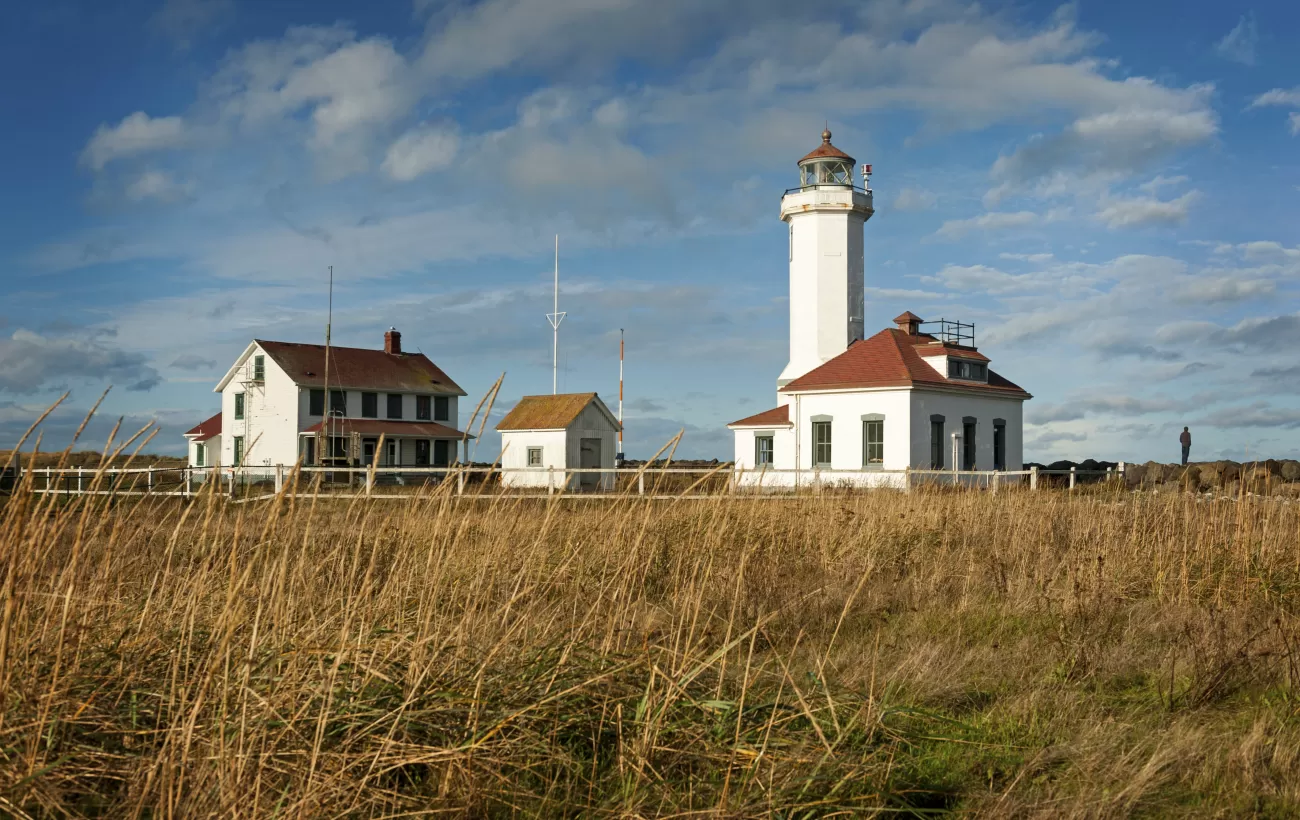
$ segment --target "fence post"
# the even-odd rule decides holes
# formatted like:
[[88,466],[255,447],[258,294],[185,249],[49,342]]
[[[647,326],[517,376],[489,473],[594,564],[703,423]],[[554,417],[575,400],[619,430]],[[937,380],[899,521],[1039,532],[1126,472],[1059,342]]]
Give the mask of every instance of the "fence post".
[[151,467],[147,468],[147,492],[151,493],[153,488],[153,481],[154,469],[151,465]]
[[365,477],[365,495],[370,496],[372,492],[374,482],[373,477],[374,471],[372,466],[366,470]]
[[83,469],[85,468],[79,466],[77,469],[77,491],[80,495],[83,491]]
[[547,467],[548,483],[547,481],[548,495],[553,495],[555,490],[554,479],[554,468],[553,465]]
[[1000,474],[995,471],[988,476],[991,493],[996,494],[1000,483]]
[[1126,462],[1122,461],[1118,463],[1117,472],[1119,477],[1122,481],[1126,481]]
[[638,486],[638,495],[644,495],[645,491],[644,477],[644,473],[643,471],[638,474],[637,480]]
[[277,494],[281,492],[283,488],[284,470],[284,464],[277,464],[275,470],[275,491]]
[[465,480],[465,467],[457,471],[457,495],[463,495]]
[[910,494],[911,488],[911,469],[910,464],[905,467],[904,476],[904,490],[905,494]]
[[1071,490],[1075,489],[1076,481],[1076,467],[1072,466],[1070,469],[1069,478],[1069,489]]
[[1038,487],[1038,468],[1036,465],[1030,467],[1030,489],[1035,491]]

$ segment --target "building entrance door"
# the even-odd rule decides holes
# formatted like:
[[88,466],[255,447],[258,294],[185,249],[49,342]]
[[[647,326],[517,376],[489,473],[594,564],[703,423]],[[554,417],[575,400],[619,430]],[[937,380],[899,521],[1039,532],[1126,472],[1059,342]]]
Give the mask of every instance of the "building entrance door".
[[375,459],[377,444],[377,440],[368,438],[362,440],[362,462],[364,466],[370,466],[374,463]]
[[386,442],[387,456],[387,466],[399,466],[399,441],[395,439],[390,439]]
[[[602,442],[600,438],[581,438],[580,443],[580,454],[579,467],[584,470],[601,468]],[[584,472],[579,474],[578,487],[584,491],[596,491],[600,485],[601,474],[596,472]]]

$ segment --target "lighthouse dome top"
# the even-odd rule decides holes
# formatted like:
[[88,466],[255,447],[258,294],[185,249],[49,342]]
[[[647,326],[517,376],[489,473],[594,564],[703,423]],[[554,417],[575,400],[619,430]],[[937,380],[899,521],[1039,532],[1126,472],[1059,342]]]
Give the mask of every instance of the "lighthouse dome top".
[[813,186],[853,186],[854,159],[831,144],[831,133],[828,128],[822,132],[822,144],[802,158],[799,162],[801,187],[805,188]]
[[798,162],[800,166],[816,160],[832,159],[841,160],[852,166],[855,159],[831,144],[832,135],[829,129],[822,131],[822,144],[806,155]]

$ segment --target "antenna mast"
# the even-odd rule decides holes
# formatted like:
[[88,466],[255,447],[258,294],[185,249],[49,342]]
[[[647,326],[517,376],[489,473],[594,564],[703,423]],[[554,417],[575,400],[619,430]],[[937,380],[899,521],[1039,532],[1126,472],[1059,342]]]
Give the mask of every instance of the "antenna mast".
[[557,393],[558,371],[558,327],[567,314],[558,310],[558,235],[555,237],[554,295],[553,312],[546,316],[553,330],[553,395]]
[[316,454],[317,464],[324,463],[324,455],[321,450],[329,447],[331,440],[331,428],[329,377],[332,313],[333,265],[328,266],[329,278],[327,324],[325,338],[324,401],[325,406],[322,421],[324,436],[318,443]]
[[621,465],[625,458],[623,442],[623,417],[624,383],[623,377],[624,363],[624,330],[620,328],[619,375],[618,421],[619,425],[616,458],[616,465]]

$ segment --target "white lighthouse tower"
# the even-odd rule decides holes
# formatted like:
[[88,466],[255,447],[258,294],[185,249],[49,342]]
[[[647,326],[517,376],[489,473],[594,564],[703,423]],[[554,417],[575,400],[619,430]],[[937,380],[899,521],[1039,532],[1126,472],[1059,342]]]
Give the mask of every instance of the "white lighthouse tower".
[[[823,131],[822,144],[799,161],[800,187],[787,191],[781,202],[781,218],[789,225],[790,307],[790,360],[778,378],[778,389],[845,351],[851,343],[864,337],[864,254],[863,225],[874,213],[871,191],[854,188],[854,159],[831,144],[831,131]],[[779,402],[787,400],[778,393]]]

